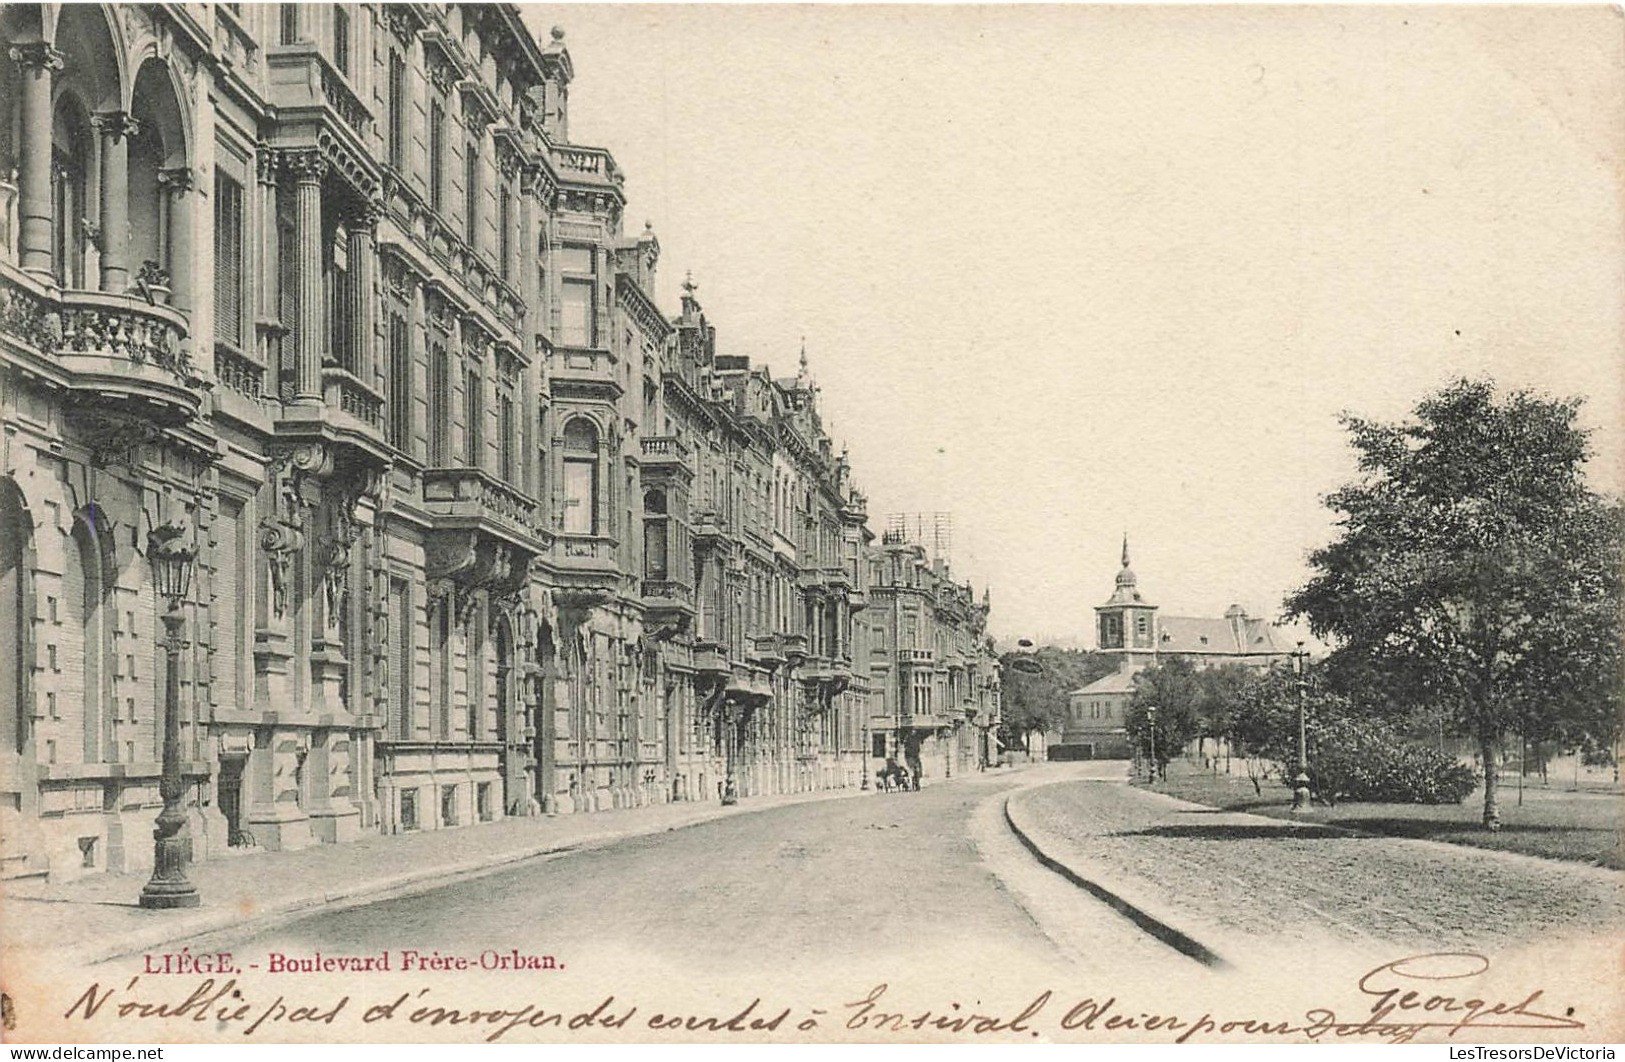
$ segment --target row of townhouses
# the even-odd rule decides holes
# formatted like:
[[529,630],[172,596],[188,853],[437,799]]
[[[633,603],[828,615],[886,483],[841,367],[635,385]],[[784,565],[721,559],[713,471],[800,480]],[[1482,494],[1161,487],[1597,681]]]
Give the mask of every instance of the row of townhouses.
[[[791,378],[722,353],[690,282],[674,314],[654,301],[660,248],[652,230],[625,231],[624,179],[609,151],[570,141],[571,60],[560,29],[538,41],[512,4],[8,4],[0,14],[0,587],[0,872],[60,876],[150,866],[168,689],[176,690],[193,858],[344,842],[363,834],[474,825],[491,820],[863,785],[892,758],[929,778],[977,768],[993,754],[999,680],[985,631],[988,603],[899,535],[873,536],[845,454],[831,445],[805,358]],[[197,551],[171,677],[155,551],[167,536]]]

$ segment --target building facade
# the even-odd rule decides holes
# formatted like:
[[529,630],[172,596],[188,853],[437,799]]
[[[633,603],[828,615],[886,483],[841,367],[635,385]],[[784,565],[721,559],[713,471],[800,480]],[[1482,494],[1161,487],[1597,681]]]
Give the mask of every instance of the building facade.
[[932,779],[977,770],[998,762],[999,664],[985,629],[992,602],[986,590],[979,601],[970,585],[953,582],[947,563],[939,558],[928,560],[926,549],[899,531],[887,531],[870,557],[869,609],[866,620],[871,626],[871,703],[869,725],[869,768],[875,772],[893,765],[905,767],[913,778]]
[[1141,594],[1129,557],[1128,543],[1125,535],[1121,563],[1110,599],[1095,608],[1095,630],[1098,652],[1116,659],[1118,670],[1068,694],[1068,710],[1063,725],[1048,746],[1050,759],[1128,758],[1134,754],[1126,732],[1126,715],[1135,690],[1134,676],[1140,671],[1173,658],[1184,658],[1199,668],[1239,665],[1260,670],[1290,660],[1295,648],[1281,628],[1248,614],[1240,605],[1231,605],[1222,618],[1164,616]]
[[148,536],[180,527],[197,552],[177,676],[193,858],[344,842],[360,835],[465,826],[501,819],[862,784],[871,704],[892,660],[870,647],[871,541],[864,498],[824,428],[809,370],[782,380],[718,349],[692,284],[669,317],[653,297],[661,250],[652,229],[626,233],[624,179],[608,150],[570,141],[567,104],[574,69],[560,29],[537,41],[511,4],[6,4],[0,15],[0,568],[0,874],[65,876],[149,866],[160,769],[165,662]]

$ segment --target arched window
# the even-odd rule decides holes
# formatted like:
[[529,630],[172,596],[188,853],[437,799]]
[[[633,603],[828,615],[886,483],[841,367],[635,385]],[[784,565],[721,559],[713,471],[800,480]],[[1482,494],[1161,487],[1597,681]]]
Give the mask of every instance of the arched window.
[[589,420],[577,416],[566,425],[563,435],[563,529],[566,533],[593,534],[598,532],[599,488],[598,433]]
[[52,187],[53,229],[52,261],[57,282],[64,287],[85,288],[86,222],[96,220],[96,212],[87,201],[91,160],[91,140],[88,116],[76,97],[65,93],[57,103],[53,124],[51,177]]

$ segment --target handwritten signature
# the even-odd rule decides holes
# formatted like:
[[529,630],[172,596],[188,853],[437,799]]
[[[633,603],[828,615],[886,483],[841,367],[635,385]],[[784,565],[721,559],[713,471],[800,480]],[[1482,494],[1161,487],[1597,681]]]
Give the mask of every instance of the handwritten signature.
[[953,1035],[1002,1037],[1084,1032],[1166,1037],[1182,1044],[1199,1038],[1295,1039],[1370,1038],[1405,1044],[1428,1030],[1451,1038],[1464,1031],[1499,1029],[1570,1031],[1586,1028],[1571,1006],[1556,1014],[1540,988],[1510,999],[1474,990],[1491,966],[1488,958],[1473,952],[1437,952],[1400,958],[1362,974],[1355,985],[1369,1005],[1345,1019],[1332,1007],[1312,1007],[1297,1021],[1205,1013],[1194,1019],[1178,1012],[1156,1013],[1129,1008],[1113,996],[1085,998],[1069,1007],[1052,988],[1038,993],[1019,1010],[1003,1014],[963,1009],[959,1004],[921,1010],[891,1005],[885,998],[891,987],[882,982],[860,997],[827,1007],[767,1006],[758,997],[736,1013],[726,1009],[713,1016],[650,1010],[609,997],[591,1011],[547,1010],[537,1003],[446,1006],[429,987],[370,1002],[350,996],[297,1003],[280,994],[269,1004],[250,1002],[239,979],[204,979],[187,996],[149,997],[137,975],[122,990],[93,983],[61,1016],[88,1022],[100,1017],[205,1023],[251,1036],[276,1025],[334,1025],[342,1015],[365,1025],[396,1022],[477,1029],[486,1040],[497,1041],[516,1029],[609,1030],[617,1034],[638,1026],[657,1031],[760,1034],[799,1033],[814,1040],[827,1025],[833,1033]]

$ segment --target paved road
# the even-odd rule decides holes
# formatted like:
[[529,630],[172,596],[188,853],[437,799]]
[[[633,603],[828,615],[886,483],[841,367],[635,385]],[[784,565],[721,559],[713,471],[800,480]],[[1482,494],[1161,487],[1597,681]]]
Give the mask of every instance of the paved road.
[[[1060,1021],[1089,1000],[1135,1022],[1157,1013],[1291,1022],[1328,1007],[1357,1021],[1373,1005],[1361,975],[1420,951],[1543,938],[1589,926],[1595,947],[1563,946],[1559,952],[1495,951],[1495,971],[1456,987],[1495,999],[1521,998],[1536,989],[1589,1024],[1543,1037],[1592,1041],[1625,1029],[1607,977],[1619,923],[1619,876],[1419,842],[1337,838],[1211,811],[1126,788],[1118,765],[1047,765],[1033,770],[977,776],[922,791],[782,806],[530,861],[432,890],[191,940],[192,952],[227,947],[244,967],[248,994],[344,992],[374,1000],[405,992],[427,1005],[589,1008],[607,996],[639,1007],[640,1023],[662,1013],[716,1014],[750,1002],[818,1011],[834,1026],[883,983],[885,1005],[907,1014],[1015,1013],[1041,993],[1053,992],[1040,1035],[1060,1039],[1137,1037],[1117,1028],[1083,1028]],[[1005,825],[1005,799],[1042,837],[1048,854],[1144,899],[1231,962],[1211,968],[1179,953],[1033,859]],[[427,955],[552,955],[561,968],[539,974],[400,972],[406,949]],[[360,956],[387,952],[396,964],[388,976],[268,977],[272,956]],[[421,1031],[397,1024],[389,1034],[409,1040]],[[808,1039],[872,1034],[834,1029]]]
[[701,972],[743,976],[851,979],[852,970],[926,971],[958,986],[999,984],[1019,969],[1025,982],[1039,975],[1072,979],[1115,966],[1126,958],[1174,972],[1195,966],[1040,866],[1012,839],[1000,818],[1003,796],[1015,786],[1055,777],[1040,771],[983,777],[907,793],[784,807],[627,841],[608,848],[538,860],[495,874],[413,896],[312,916],[245,939],[218,937],[203,942],[246,956],[288,953],[364,954],[405,947],[450,953],[513,947],[557,956],[571,970],[592,978],[629,967],[659,976]]

